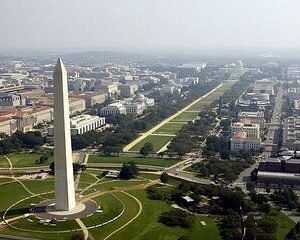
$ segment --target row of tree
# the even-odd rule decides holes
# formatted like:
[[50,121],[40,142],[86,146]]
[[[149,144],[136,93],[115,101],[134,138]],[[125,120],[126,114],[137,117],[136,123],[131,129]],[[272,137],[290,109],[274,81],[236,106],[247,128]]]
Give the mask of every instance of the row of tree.
[[19,131],[18,131],[10,136],[9,136],[5,134],[1,133],[0,138],[0,154],[7,154],[15,151],[19,151],[23,149],[32,149],[37,148],[43,144],[44,143],[44,139],[39,131],[33,131],[24,133]]

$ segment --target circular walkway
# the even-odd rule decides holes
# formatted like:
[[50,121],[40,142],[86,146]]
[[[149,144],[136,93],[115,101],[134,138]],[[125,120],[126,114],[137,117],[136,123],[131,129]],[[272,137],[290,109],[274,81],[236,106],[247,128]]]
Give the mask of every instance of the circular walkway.
[[69,211],[56,211],[55,209],[54,200],[47,200],[42,202],[37,205],[32,209],[32,213],[36,215],[37,217],[46,220],[44,219],[49,219],[64,220],[71,219],[82,218],[90,216],[95,213],[98,209],[98,204],[94,201],[89,199],[85,201],[77,204],[75,208]]

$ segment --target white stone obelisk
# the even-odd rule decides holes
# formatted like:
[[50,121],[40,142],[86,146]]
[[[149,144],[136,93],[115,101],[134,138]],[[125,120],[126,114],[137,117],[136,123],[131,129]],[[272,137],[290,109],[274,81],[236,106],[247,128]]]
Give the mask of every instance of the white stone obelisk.
[[53,76],[54,82],[54,150],[55,172],[55,209],[61,211],[66,211],[70,210],[74,208],[76,204],[75,199],[74,181],[73,172],[73,166],[71,142],[70,126],[69,109],[68,92],[67,77],[67,73],[65,68],[61,59],[59,58],[57,62],[55,67]]

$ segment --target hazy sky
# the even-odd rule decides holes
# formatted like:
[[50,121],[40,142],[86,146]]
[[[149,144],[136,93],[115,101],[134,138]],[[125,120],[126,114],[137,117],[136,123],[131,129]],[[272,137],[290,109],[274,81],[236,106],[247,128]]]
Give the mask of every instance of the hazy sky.
[[0,49],[58,49],[67,48],[90,49],[162,49],[222,48],[265,47],[283,48],[288,47],[300,48],[300,0],[295,0],[0,0]]

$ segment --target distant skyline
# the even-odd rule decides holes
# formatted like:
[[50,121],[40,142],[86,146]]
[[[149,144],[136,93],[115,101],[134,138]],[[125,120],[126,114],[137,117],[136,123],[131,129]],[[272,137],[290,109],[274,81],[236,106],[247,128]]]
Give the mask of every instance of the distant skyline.
[[0,47],[1,51],[44,50],[111,50],[134,51],[183,51],[230,49],[236,50],[241,49],[300,49],[300,33],[298,29],[300,25],[300,17],[299,13],[300,5],[300,0],[149,0],[12,0],[1,0],[0,7],[0,16],[1,28]]

